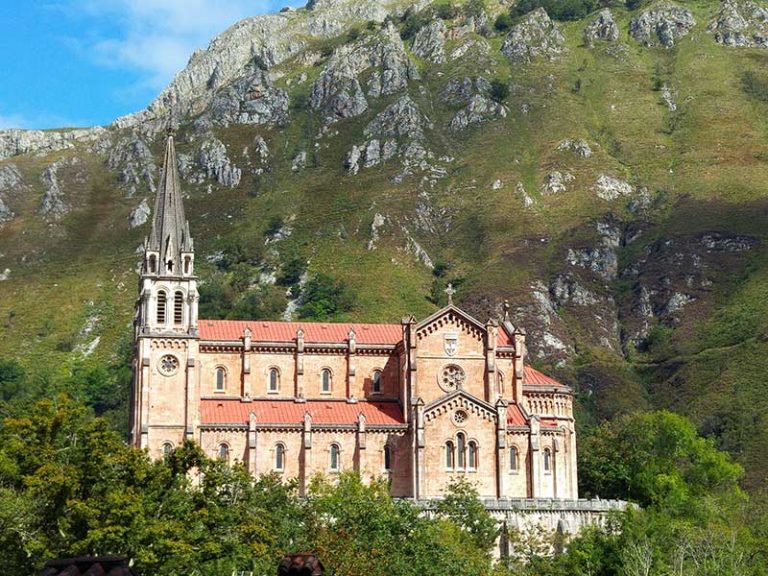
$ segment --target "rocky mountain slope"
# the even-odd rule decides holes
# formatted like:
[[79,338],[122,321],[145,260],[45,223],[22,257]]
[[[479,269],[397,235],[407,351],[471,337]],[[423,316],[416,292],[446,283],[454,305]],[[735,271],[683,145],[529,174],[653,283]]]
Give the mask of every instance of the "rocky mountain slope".
[[501,313],[506,299],[516,322],[527,327],[533,360],[580,387],[585,425],[621,412],[653,405],[683,411],[747,465],[751,488],[765,479],[768,426],[765,382],[768,371],[767,161],[768,8],[748,1],[611,4],[578,21],[556,22],[542,8],[508,19],[509,3],[318,0],[299,10],[247,19],[224,32],[201,51],[148,108],[100,129],[0,132],[0,356],[17,357],[40,374],[70,370],[75,361],[108,362],[128,335],[136,286],[137,252],[146,233],[165,131],[170,123],[178,133],[179,166],[185,185],[208,314],[271,317],[297,315],[311,279],[322,273],[343,284],[347,302],[333,317],[392,322],[409,313],[423,317],[437,307],[447,281],[459,285],[459,302],[482,320]]

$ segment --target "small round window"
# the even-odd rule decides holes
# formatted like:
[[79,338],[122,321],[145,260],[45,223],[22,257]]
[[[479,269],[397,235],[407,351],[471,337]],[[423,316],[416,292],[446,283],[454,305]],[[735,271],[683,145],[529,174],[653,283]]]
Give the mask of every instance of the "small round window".
[[178,358],[174,356],[169,354],[170,355],[164,355],[160,360],[159,365],[159,369],[160,373],[166,376],[170,376],[176,373],[179,367],[179,362]]
[[453,415],[453,419],[454,423],[458,425],[462,425],[466,423],[468,419],[468,415],[466,411],[462,410],[456,410]]

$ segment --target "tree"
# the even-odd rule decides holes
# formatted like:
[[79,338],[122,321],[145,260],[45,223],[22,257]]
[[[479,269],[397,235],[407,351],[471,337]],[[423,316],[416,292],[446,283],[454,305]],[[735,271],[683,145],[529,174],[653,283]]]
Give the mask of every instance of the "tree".
[[496,522],[490,515],[481,502],[476,487],[462,477],[451,480],[446,497],[438,503],[437,512],[441,515],[450,520],[462,530],[467,533],[478,550],[489,553],[494,545],[498,534],[498,528]]
[[307,282],[303,295],[303,302],[299,310],[299,318],[320,321],[326,321],[336,319],[353,309],[355,299],[353,294],[346,283],[325,274],[320,273]]
[[643,506],[664,506],[667,510],[684,511],[705,495],[714,493],[723,494],[739,493],[738,481],[744,470],[732,461],[726,453],[718,451],[711,440],[699,437],[692,423],[684,417],[666,411],[631,414],[603,424],[595,433],[582,438],[580,452],[579,471],[580,489],[584,495],[635,500]]

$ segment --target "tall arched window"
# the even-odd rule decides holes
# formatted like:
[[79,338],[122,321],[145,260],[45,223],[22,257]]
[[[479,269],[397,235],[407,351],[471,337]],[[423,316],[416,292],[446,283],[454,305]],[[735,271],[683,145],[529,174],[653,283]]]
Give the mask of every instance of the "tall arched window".
[[478,469],[478,447],[476,442],[470,441],[468,444],[468,469]]
[[218,367],[215,372],[215,390],[218,392],[222,392],[226,390],[226,372],[224,368]]
[[225,442],[219,445],[218,455],[219,459],[228,463],[230,459],[230,451],[229,447]]
[[279,372],[277,368],[270,368],[268,375],[268,393],[274,394],[279,392]]
[[384,469],[389,472],[392,468],[392,453],[390,445],[384,445]]
[[332,375],[330,370],[326,368],[322,370],[321,375],[321,393],[331,393],[332,385]]
[[278,443],[275,447],[275,460],[274,471],[284,471],[285,467],[285,448],[283,444]]
[[168,457],[171,453],[173,449],[173,445],[169,442],[165,442],[162,447],[163,457]]
[[543,455],[544,463],[544,472],[551,472],[552,462],[552,457],[550,448],[545,448]]
[[167,294],[163,291],[159,291],[157,298],[157,324],[162,325],[166,324],[167,298]]
[[184,296],[183,292],[177,291],[174,296],[174,324],[179,325],[183,323],[183,318]]
[[340,468],[340,447],[336,444],[332,444],[330,447],[330,471],[338,471]]
[[519,471],[519,452],[517,447],[513,446],[509,450],[509,461],[510,471],[515,472]]
[[497,371],[497,375],[498,391],[499,395],[503,396],[505,392],[504,387],[504,375],[501,371]]
[[373,374],[372,379],[372,393],[381,393],[381,378],[382,374],[380,370],[376,370]]
[[154,274],[157,272],[157,258],[154,254],[149,257],[149,273]]
[[191,258],[187,255],[184,260],[184,274],[187,275],[191,274]]
[[447,469],[453,469],[455,466],[455,450],[454,443],[450,440],[445,443],[445,465]]
[[463,469],[466,467],[466,442],[465,437],[463,433],[459,433],[457,436],[457,454],[458,468]]

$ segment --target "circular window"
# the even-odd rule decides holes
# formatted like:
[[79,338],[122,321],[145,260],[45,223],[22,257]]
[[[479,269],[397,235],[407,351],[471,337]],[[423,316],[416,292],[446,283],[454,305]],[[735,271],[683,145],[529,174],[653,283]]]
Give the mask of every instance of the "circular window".
[[179,367],[179,362],[178,358],[172,355],[164,355],[160,360],[159,365],[159,369],[160,373],[166,376],[170,376],[176,373]]
[[440,386],[446,391],[453,391],[462,388],[465,380],[465,374],[462,368],[456,365],[447,365],[442,371],[440,378]]
[[468,415],[466,411],[462,410],[456,410],[453,415],[453,419],[454,423],[458,425],[462,425],[466,423],[468,419]]

